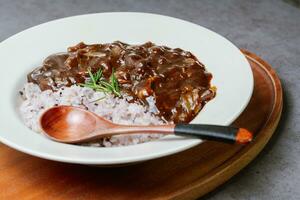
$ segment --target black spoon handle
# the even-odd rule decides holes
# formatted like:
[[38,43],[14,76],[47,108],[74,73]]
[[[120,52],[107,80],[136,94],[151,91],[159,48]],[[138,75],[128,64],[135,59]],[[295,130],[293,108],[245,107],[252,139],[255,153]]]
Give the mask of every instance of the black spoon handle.
[[242,128],[238,128],[230,126],[207,125],[196,124],[177,124],[174,129],[174,133],[175,135],[184,136],[189,136],[196,137],[201,139],[208,140],[218,141],[230,143],[239,143],[244,144],[250,142],[252,139],[252,133],[251,133],[247,130]]

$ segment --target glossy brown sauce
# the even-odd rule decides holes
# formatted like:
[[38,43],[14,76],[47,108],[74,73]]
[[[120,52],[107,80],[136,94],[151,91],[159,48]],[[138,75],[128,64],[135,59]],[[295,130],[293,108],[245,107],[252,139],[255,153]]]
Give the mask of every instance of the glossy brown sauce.
[[150,42],[140,45],[129,45],[118,41],[112,43],[87,45],[81,42],[77,45],[69,48],[67,53],[54,54],[46,58],[42,66],[28,74],[28,81],[38,84],[42,90],[50,89],[54,91],[62,87],[67,87],[77,83],[84,83],[88,76],[87,69],[90,68],[95,73],[100,67],[103,71],[103,75],[107,78],[111,75],[113,67],[122,92],[124,92],[133,97],[133,101],[138,101],[147,106],[154,102],[156,109],[156,114],[160,116],[167,121],[177,123],[185,123],[191,121],[208,101],[212,99],[215,95],[215,90],[211,87],[210,82],[213,76],[206,71],[204,65],[198,61],[196,57],[189,52],[178,48],[172,49],[165,46],[158,46]]

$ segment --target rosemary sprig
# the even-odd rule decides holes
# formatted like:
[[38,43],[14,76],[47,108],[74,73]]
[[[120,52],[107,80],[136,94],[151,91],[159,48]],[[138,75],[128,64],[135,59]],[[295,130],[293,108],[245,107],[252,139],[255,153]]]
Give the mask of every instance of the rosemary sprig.
[[90,80],[87,82],[83,84],[78,84],[81,86],[86,87],[99,91],[107,93],[111,93],[119,97],[121,97],[118,81],[117,80],[114,73],[114,69],[112,69],[112,73],[109,79],[109,83],[103,76],[102,70],[100,69],[95,73],[93,74],[90,69],[88,69],[88,73],[90,77]]

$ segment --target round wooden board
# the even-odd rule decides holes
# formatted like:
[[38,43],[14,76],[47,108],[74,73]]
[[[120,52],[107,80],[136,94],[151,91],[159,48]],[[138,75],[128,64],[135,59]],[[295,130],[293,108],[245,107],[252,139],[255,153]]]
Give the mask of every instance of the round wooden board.
[[1,144],[0,149],[0,199],[83,199],[195,199],[213,190],[237,173],[251,161],[264,147],[274,132],[280,118],[282,107],[282,90],[280,81],[273,69],[265,62],[252,53],[242,50],[252,67],[255,81],[254,93],[248,107],[234,123],[235,125],[248,128],[255,133],[255,141],[249,145],[244,146],[224,144],[215,142],[206,142],[193,148],[177,154],[131,166],[110,168],[98,168],[54,162],[30,156],[16,151]]

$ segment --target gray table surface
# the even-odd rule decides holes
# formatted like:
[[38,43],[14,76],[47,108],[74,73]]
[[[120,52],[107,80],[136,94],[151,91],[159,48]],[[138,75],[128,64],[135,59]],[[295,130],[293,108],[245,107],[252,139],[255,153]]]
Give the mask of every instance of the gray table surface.
[[272,65],[276,70],[281,78],[284,89],[284,108],[282,118],[276,133],[264,150],[254,161],[237,175],[220,188],[204,197],[204,199],[222,200],[239,199],[300,199],[300,102],[300,9],[281,0],[258,0],[252,1],[244,0],[201,1],[167,0],[163,1],[137,0],[118,1],[76,0],[67,1],[59,0],[53,1],[29,0],[25,1],[5,0],[0,0],[0,41],[1,41],[16,33],[32,26],[58,18],[86,13],[122,11],[149,12],[172,16],[193,22],[206,27],[226,37],[239,47],[244,48],[256,53]]

